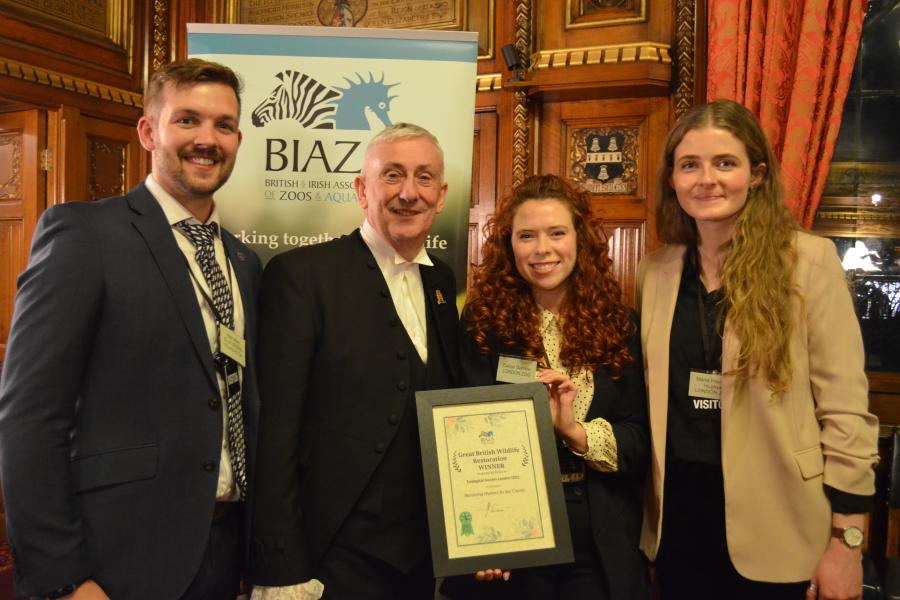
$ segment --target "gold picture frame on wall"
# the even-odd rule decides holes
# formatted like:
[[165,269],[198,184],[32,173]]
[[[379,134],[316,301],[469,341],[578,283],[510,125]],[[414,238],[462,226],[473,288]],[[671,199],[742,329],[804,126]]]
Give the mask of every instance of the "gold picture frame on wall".
[[216,22],[233,24],[359,27],[367,28],[432,29],[464,31],[472,28],[479,33],[478,59],[488,59],[494,57],[494,22],[495,0],[446,0],[439,2],[428,0],[406,0],[402,2],[395,0],[285,0],[275,3],[265,0],[217,0],[215,8]]
[[39,0],[0,0],[0,12],[10,14],[38,24],[56,32],[72,36],[90,43],[102,45],[111,43],[126,53],[130,66],[133,41],[134,0],[107,0],[103,2],[84,2],[80,0],[67,0],[55,2],[47,2]]
[[590,28],[633,23],[642,23],[647,21],[647,0],[566,0],[566,29]]

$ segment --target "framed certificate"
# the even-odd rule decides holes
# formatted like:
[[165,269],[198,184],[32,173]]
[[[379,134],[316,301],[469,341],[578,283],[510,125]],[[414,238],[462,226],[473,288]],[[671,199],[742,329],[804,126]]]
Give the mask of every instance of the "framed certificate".
[[574,561],[546,388],[543,383],[529,383],[417,392],[416,399],[434,572],[436,577],[470,574],[482,569],[513,569]]

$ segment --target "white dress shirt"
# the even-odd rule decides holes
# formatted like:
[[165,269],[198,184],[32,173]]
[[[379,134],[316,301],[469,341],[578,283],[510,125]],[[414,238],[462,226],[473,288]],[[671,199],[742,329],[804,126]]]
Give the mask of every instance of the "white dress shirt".
[[366,220],[360,228],[361,237],[371,251],[388,286],[394,305],[408,335],[423,362],[427,364],[427,324],[424,292],[419,265],[434,266],[423,245],[411,262],[400,256],[396,251]]

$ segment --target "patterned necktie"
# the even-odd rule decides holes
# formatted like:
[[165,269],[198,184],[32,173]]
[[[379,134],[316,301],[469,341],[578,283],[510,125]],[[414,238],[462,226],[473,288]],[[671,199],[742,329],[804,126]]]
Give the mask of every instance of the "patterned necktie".
[[[217,320],[230,329],[234,330],[234,305],[230,288],[215,257],[214,239],[217,233],[216,223],[207,224],[193,223],[182,221],[175,225],[189,239],[196,249],[195,260],[200,268],[211,294],[212,303]],[[240,383],[237,364],[230,358],[217,351],[215,360],[226,383],[227,439],[234,475],[242,501],[246,498],[247,485],[246,466],[246,455]]]

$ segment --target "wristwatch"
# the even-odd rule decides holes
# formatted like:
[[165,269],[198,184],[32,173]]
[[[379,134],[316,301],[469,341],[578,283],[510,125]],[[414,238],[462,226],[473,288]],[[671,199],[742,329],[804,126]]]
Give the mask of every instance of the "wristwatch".
[[863,532],[859,527],[851,526],[846,528],[836,527],[832,527],[832,537],[838,538],[840,540],[848,547],[853,549],[858,548],[863,544],[864,538]]

